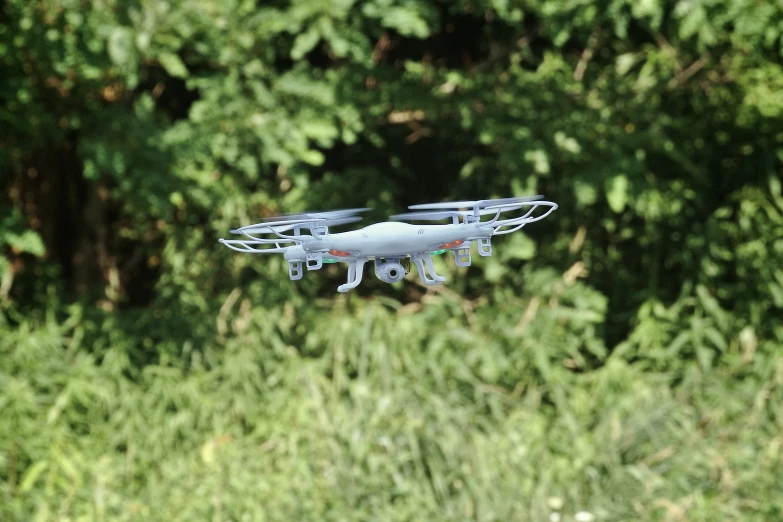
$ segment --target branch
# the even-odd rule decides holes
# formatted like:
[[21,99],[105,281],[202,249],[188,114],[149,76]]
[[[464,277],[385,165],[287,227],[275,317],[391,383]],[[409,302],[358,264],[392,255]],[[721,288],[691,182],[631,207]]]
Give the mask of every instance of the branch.
[[573,79],[578,82],[582,81],[587,66],[593,55],[598,42],[598,30],[596,26],[588,39],[587,45],[583,52],[574,72]]
[[684,84],[689,79],[703,68],[710,60],[710,55],[704,55],[685,69],[677,73],[673,79],[667,84],[667,89],[671,90]]

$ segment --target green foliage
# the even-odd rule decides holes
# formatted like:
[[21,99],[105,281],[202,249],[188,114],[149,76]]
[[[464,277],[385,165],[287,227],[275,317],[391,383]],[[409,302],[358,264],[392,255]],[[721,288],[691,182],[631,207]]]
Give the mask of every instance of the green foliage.
[[[4,484],[3,520],[50,518],[124,520],[256,519],[403,520],[424,516],[436,520],[541,520],[554,510],[569,519],[578,511],[590,511],[602,520],[667,519],[683,511],[692,519],[738,518],[760,521],[780,515],[780,430],[783,426],[783,359],[779,355],[752,378],[738,380],[726,371],[703,372],[693,366],[681,373],[685,381],[672,390],[670,375],[646,373],[616,356],[602,359],[602,368],[579,374],[566,369],[556,347],[565,344],[554,325],[558,321],[565,332],[583,321],[564,304],[541,304],[525,328],[496,333],[501,319],[489,305],[466,313],[459,302],[446,297],[415,313],[397,306],[340,299],[332,306],[289,305],[278,311],[246,306],[247,297],[238,296],[239,313],[219,319],[224,337],[201,351],[189,350],[179,359],[146,367],[137,378],[125,351],[113,347],[98,360],[82,350],[83,320],[77,311],[65,322],[25,319],[14,329],[5,328],[0,341],[4,446],[2,466],[10,480]],[[441,317],[449,317],[435,332],[430,325]],[[299,332],[298,348],[288,341]]]
[[[0,478],[0,519],[5,520],[410,520],[541,520],[556,512],[569,521],[582,509],[600,520],[774,520],[783,516],[781,462],[783,347],[783,126],[783,12],[774,4],[747,0],[682,1],[440,0],[152,1],[6,0],[0,3]],[[369,278],[351,297],[334,294],[345,268],[336,263],[293,284],[281,259],[235,255],[215,242],[230,229],[272,214],[314,208],[373,206],[372,221],[422,201],[542,193],[561,205],[555,215],[523,233],[497,239],[496,255],[459,270],[448,255],[434,260],[449,285],[427,290],[411,280],[389,286]]]
[[40,257],[44,255],[45,248],[39,235],[32,230],[26,229],[21,213],[14,209],[9,215],[0,215],[0,306],[4,305],[14,281],[15,271],[12,261],[6,252],[10,252],[16,256],[24,254]]

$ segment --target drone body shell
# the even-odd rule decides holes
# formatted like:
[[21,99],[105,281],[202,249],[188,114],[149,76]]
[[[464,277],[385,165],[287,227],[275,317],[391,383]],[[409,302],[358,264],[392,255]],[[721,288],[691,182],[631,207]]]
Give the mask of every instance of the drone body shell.
[[[435,225],[416,225],[398,222],[382,222],[349,232],[330,234],[319,241],[313,241],[303,244],[303,250],[310,253],[325,252],[336,257],[364,257],[370,259],[392,257],[407,257],[412,254],[435,251],[452,245],[457,246],[472,239],[489,238],[492,234],[492,228],[481,224]],[[334,253],[342,253],[351,254],[342,256]]]

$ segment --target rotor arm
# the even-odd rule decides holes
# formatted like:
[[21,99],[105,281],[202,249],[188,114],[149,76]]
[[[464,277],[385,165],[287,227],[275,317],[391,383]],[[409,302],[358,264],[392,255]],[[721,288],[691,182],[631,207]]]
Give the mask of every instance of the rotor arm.
[[338,292],[343,293],[347,292],[352,289],[358,287],[362,280],[364,264],[369,260],[365,257],[352,259],[349,263],[348,272],[348,283],[338,286]]

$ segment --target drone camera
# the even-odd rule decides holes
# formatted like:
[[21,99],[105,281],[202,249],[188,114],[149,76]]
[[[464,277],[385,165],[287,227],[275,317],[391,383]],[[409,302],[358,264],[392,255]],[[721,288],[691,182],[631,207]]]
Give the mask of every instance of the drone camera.
[[405,274],[405,270],[399,259],[389,260],[382,260],[376,259],[376,276],[381,280],[388,283],[394,283],[402,280]]

